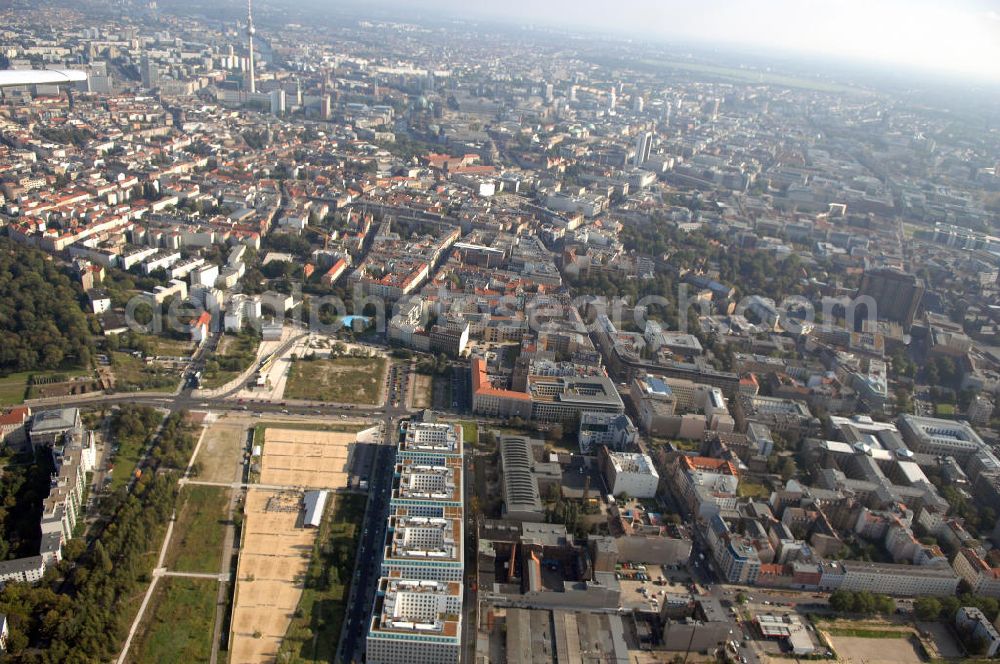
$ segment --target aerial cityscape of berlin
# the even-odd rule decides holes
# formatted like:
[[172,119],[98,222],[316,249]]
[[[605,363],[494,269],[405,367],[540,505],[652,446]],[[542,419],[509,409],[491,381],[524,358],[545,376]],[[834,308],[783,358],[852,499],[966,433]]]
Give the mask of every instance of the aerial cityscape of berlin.
[[1000,660],[1000,8],[996,0],[632,0],[509,0],[503,4],[443,0],[0,0],[0,664],[986,664]]

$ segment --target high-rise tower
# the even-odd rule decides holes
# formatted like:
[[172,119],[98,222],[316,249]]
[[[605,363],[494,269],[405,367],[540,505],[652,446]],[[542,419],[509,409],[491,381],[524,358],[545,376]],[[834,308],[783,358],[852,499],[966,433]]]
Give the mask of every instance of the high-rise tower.
[[254,57],[254,36],[256,31],[253,23],[252,12],[252,0],[248,0],[247,28],[249,52],[249,90],[250,94],[256,94],[255,66]]

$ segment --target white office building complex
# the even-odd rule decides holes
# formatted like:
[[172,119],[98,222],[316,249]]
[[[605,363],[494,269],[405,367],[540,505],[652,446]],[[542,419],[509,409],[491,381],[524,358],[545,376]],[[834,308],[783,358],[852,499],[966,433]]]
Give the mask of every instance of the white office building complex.
[[464,560],[463,537],[463,463],[461,426],[443,423],[409,421],[400,426],[398,434],[395,474],[390,501],[390,514],[380,564],[380,576],[366,642],[366,661],[373,664],[457,664],[461,659],[461,649]]
[[404,508],[389,517],[389,521],[381,569],[382,576],[420,580],[461,581],[463,576],[462,509],[447,508],[444,517],[429,517],[407,516]]
[[840,564],[843,571],[843,580],[839,585],[839,589],[855,591],[866,591],[897,596],[950,596],[956,594],[960,578],[951,567],[934,567],[923,565],[911,565],[849,561],[844,561]]
[[457,582],[402,580],[384,578],[380,580],[366,644],[366,661],[370,664],[451,664],[460,662],[461,653],[462,584]]
[[402,434],[397,449],[397,459],[416,459],[431,460],[442,464],[445,458],[462,456],[463,429],[461,425],[444,423],[428,422],[404,422],[401,427]]

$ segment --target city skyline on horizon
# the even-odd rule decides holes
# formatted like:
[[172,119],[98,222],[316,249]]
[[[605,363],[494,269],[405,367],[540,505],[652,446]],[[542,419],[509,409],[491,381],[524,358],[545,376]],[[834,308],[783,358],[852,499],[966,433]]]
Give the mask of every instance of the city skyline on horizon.
[[[767,55],[805,54],[835,60],[845,65],[874,65],[962,78],[985,83],[1000,83],[1000,69],[993,64],[1000,60],[1000,9],[980,0],[964,0],[944,6],[925,0],[910,3],[899,0],[841,0],[836,3],[798,2],[791,0],[770,0],[750,6],[730,0],[709,0],[693,7],[675,1],[639,0],[626,16],[614,5],[593,0],[570,3],[559,0],[537,3],[513,0],[501,8],[479,6],[472,8],[455,0],[425,0],[420,8],[405,5],[410,14],[424,11],[472,20],[494,20],[513,24],[607,31],[620,35],[631,34],[640,40],[657,39],[734,50],[744,49]],[[377,0],[375,4],[383,8],[403,8],[394,0]],[[327,0],[312,0],[321,5],[344,4]],[[372,9],[372,3],[363,3],[364,9]],[[783,29],[777,35],[774,26],[781,25]]]

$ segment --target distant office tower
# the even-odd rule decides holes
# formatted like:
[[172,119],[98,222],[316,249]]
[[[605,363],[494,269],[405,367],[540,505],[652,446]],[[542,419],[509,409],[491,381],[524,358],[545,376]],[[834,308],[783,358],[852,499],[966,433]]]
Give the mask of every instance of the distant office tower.
[[635,150],[634,165],[640,166],[648,160],[650,155],[652,143],[652,133],[647,131],[639,134],[637,138]]
[[552,83],[546,83],[544,87],[544,101],[549,104],[554,98],[554,87]]
[[877,305],[877,319],[892,321],[899,323],[906,329],[910,328],[920,303],[925,288],[923,283],[914,275],[887,268],[865,271],[857,295],[871,297]]
[[612,87],[609,92],[609,102],[608,107],[609,111],[614,111],[616,106],[617,100],[617,95],[616,91],[614,87]]
[[303,94],[300,80],[296,78],[296,106],[300,108],[303,106]]
[[321,109],[321,115],[324,120],[329,120],[332,114],[332,110],[331,97],[329,94],[324,94],[322,98]]
[[159,70],[157,65],[149,59],[148,55],[143,55],[141,59],[140,68],[140,72],[143,88],[150,89],[157,87],[159,84]]
[[283,115],[286,111],[286,94],[284,90],[279,88],[270,92],[270,98],[271,112],[276,115]]
[[636,113],[642,113],[644,108],[644,100],[642,96],[636,93],[633,97],[633,106],[632,110]]
[[571,85],[569,89],[569,99],[572,103],[577,101],[577,92],[578,90],[577,85]]
[[714,99],[710,100],[706,106],[707,113],[711,121],[717,120],[719,112],[720,106],[720,101],[719,97]]
[[669,125],[671,121],[673,106],[671,102],[667,101],[664,105],[664,111],[663,120],[664,124]]

